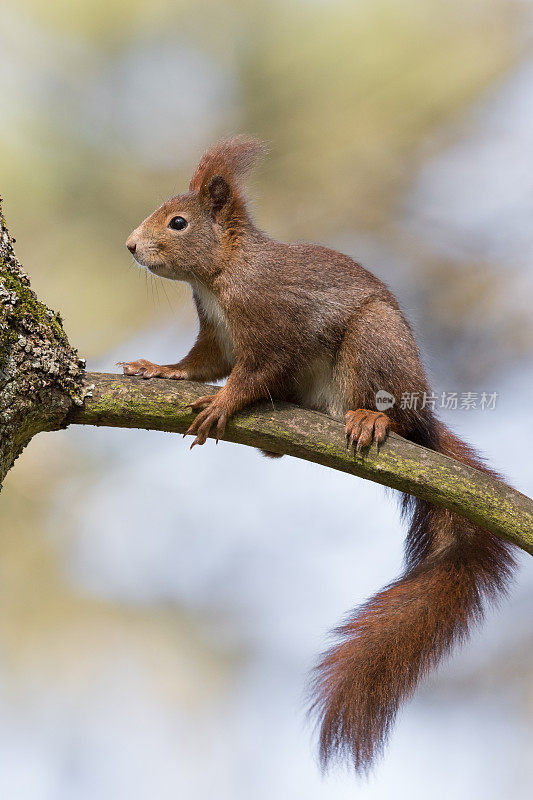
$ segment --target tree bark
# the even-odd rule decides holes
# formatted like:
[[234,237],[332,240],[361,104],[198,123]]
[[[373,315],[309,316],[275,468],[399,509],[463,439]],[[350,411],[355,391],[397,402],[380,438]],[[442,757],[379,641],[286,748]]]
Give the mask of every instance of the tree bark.
[[[149,380],[84,372],[83,363],[69,343],[58,315],[38,301],[14,253],[0,208],[0,483],[23,448],[36,433],[75,424],[154,429],[184,433],[195,417],[186,404],[217,389],[204,384],[156,379]],[[230,441],[300,458],[377,482],[420,497],[459,513],[533,555],[533,501],[500,481],[447,457],[416,445],[392,433],[378,451],[375,445],[361,455],[347,449],[341,424],[322,414],[284,403],[265,404],[246,409],[229,422],[225,437]]]
[[9,235],[2,212],[0,199],[0,488],[4,477],[23,448],[38,431],[58,429],[72,405],[83,401],[83,363],[79,361],[76,350],[71,347],[65,334],[60,316],[39,301],[31,290],[29,281],[13,251],[13,240]]

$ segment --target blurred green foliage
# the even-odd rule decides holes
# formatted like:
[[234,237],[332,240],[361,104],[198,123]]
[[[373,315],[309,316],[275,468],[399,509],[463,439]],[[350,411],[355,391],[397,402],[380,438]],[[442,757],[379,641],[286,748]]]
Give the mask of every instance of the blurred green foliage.
[[[273,152],[256,180],[256,209],[260,224],[280,237],[324,240],[348,229],[386,232],[394,223],[397,204],[422,158],[430,151],[431,135],[467,107],[516,62],[520,17],[513,4],[496,0],[468,4],[454,0],[360,0],[356,2],[179,2],[142,0],[77,3],[58,0],[6,0],[3,39],[4,123],[0,125],[0,178],[8,222],[19,240],[18,251],[40,296],[63,313],[72,340],[87,356],[99,355],[144,326],[153,315],[168,313],[168,307],[155,304],[143,278],[126,271],[130,260],[122,244],[131,229],[166,197],[185,188],[196,157],[216,136],[243,130],[266,138]],[[179,308],[185,289],[167,285],[174,306]],[[141,126],[142,142],[132,132]],[[191,94],[197,98],[191,115]]]
[[[490,264],[449,264],[425,243],[423,249],[399,236],[400,205],[419,167],[447,140],[449,125],[506,76],[522,57],[521,5],[505,0],[403,0],[311,1],[180,0],[3,0],[0,35],[0,187],[9,228],[17,238],[17,252],[40,298],[62,314],[72,343],[87,357],[100,357],[162,316],[182,314],[193,324],[192,304],[183,302],[188,290],[166,282],[171,307],[133,263],[123,244],[129,232],[165,198],[186,188],[196,158],[216,137],[243,130],[267,139],[272,153],[254,180],[253,202],[259,224],[277,237],[330,241],[353,232],[371,236],[409,257],[411,276],[425,297],[425,320],[450,346],[471,327],[474,336],[495,327],[509,354],[525,348],[528,330],[519,319],[501,318],[502,281]],[[50,520],[50,497],[71,469],[96,471],[103,466],[86,463],[62,441],[38,437],[8,477],[1,504],[0,568],[3,602],[0,617],[0,640],[5,662],[30,670],[41,639],[55,642],[60,658],[85,667],[98,659],[97,640],[129,631],[144,654],[169,652],[172,677],[202,669],[202,686],[214,685],[224,670],[178,610],[173,617],[173,635],[158,612],[121,613],[113,605],[91,600],[65,578],[58,552],[70,520]],[[84,628],[84,644],[77,639],[78,624]]]

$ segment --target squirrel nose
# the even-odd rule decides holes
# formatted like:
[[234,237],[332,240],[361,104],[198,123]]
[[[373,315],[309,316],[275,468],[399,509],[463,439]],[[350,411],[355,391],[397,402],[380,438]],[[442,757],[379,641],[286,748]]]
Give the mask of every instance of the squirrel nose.
[[129,251],[133,254],[135,253],[136,249],[136,243],[130,239],[126,242],[126,245]]

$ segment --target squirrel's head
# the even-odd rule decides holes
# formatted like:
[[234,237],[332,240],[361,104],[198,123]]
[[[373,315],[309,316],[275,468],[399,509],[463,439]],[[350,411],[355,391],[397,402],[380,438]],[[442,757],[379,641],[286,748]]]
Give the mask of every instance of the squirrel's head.
[[191,180],[188,192],[171,198],[151,214],[128,238],[126,245],[138,263],[157,275],[175,280],[204,281],[219,273],[237,245],[239,238],[251,223],[242,192],[242,178],[264,151],[263,143],[243,135],[217,143],[204,154]]

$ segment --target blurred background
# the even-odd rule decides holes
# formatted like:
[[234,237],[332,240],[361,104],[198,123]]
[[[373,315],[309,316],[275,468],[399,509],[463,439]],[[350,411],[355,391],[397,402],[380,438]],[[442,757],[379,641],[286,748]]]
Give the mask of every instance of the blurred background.
[[[498,392],[496,408],[442,412],[450,426],[482,450],[517,489],[533,494],[530,452],[533,322],[530,308],[533,279],[533,3],[510,0],[271,0],[267,2],[159,0],[3,0],[0,15],[0,189],[17,252],[40,298],[62,313],[69,336],[93,369],[115,372],[114,362],[142,357],[163,363],[181,358],[195,337],[196,323],[189,288],[150,276],[135,267],[123,244],[129,232],[165,198],[184,189],[202,150],[220,136],[244,131],[267,139],[271,153],[250,187],[257,224],[279,239],[320,241],[351,254],[384,279],[399,297],[419,336],[436,392]],[[316,764],[313,733],[304,716],[306,677],[330,630],[347,611],[400,572],[404,531],[395,501],[378,486],[287,457],[275,463],[244,447],[209,442],[191,452],[183,438],[155,432],[76,428],[35,438],[7,477],[0,504],[0,797],[21,800],[216,798],[223,800],[290,798],[530,798],[533,784],[533,567],[524,555],[514,591],[461,652],[429,679],[401,714],[386,755],[366,782],[336,770],[323,779]]]

